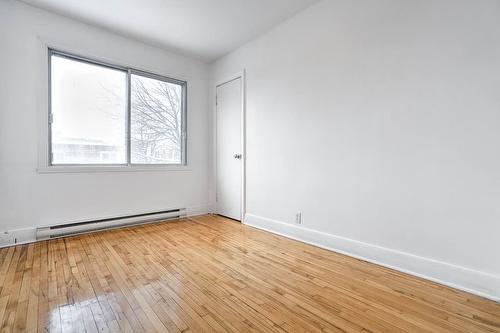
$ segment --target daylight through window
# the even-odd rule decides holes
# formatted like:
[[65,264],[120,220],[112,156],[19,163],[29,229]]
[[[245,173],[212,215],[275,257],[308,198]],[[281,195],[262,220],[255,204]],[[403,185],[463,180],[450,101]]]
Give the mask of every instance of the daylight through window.
[[125,68],[105,64],[50,50],[50,132],[50,165],[154,165],[185,164],[185,138],[186,82]]

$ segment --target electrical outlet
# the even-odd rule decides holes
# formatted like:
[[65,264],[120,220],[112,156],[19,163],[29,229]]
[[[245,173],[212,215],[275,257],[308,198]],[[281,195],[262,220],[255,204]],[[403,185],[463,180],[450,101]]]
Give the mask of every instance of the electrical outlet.
[[296,213],[295,219],[295,223],[297,224],[301,224],[302,222],[301,212],[297,212],[299,213]]

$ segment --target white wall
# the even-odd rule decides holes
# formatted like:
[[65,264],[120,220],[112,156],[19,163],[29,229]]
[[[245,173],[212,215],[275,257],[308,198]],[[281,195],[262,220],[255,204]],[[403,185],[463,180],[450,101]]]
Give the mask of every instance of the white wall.
[[[43,11],[18,2],[8,0],[0,2],[0,217],[0,231],[28,228],[35,226],[79,220],[180,207],[185,207],[201,211],[206,210],[208,199],[208,111],[207,102],[208,66],[200,62],[139,43],[84,24]],[[187,171],[44,174],[37,173],[39,115],[46,107],[47,80],[40,80],[47,66],[42,60],[45,55],[41,42],[48,42],[61,48],[97,58],[174,77],[186,78],[188,82],[188,162],[189,166]]]
[[[214,63],[212,67],[212,83],[245,67],[247,75],[247,223],[329,248],[348,253],[493,298],[500,298],[500,22],[499,1],[438,0],[410,1],[388,0],[325,0],[285,22],[273,30]],[[294,224],[295,212],[302,212],[303,223],[300,227]]]

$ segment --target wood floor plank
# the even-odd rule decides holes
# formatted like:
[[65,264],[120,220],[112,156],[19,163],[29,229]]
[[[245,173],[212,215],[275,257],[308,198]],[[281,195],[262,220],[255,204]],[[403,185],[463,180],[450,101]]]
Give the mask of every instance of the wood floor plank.
[[4,310],[3,311],[2,331],[14,331],[14,326],[15,316],[17,311],[17,307],[19,303],[19,295],[23,278],[24,268],[27,257],[27,246],[16,246],[15,253],[8,271],[7,271],[5,294],[4,292],[4,288],[2,288],[2,293],[4,296],[8,296],[8,301]]
[[500,332],[500,304],[403,273],[251,228],[219,216],[202,216],[78,236],[0,249],[0,330],[5,332],[266,332]]

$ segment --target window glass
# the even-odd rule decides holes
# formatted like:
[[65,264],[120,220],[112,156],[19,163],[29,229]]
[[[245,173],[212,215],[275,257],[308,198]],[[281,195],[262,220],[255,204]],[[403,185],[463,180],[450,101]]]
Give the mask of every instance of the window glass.
[[182,129],[183,89],[182,85],[140,75],[132,74],[131,79],[131,163],[136,164],[182,164]]
[[126,78],[127,72],[68,58],[55,54],[51,54],[51,111],[52,115],[51,134],[51,164],[127,164],[126,133],[127,99]]

